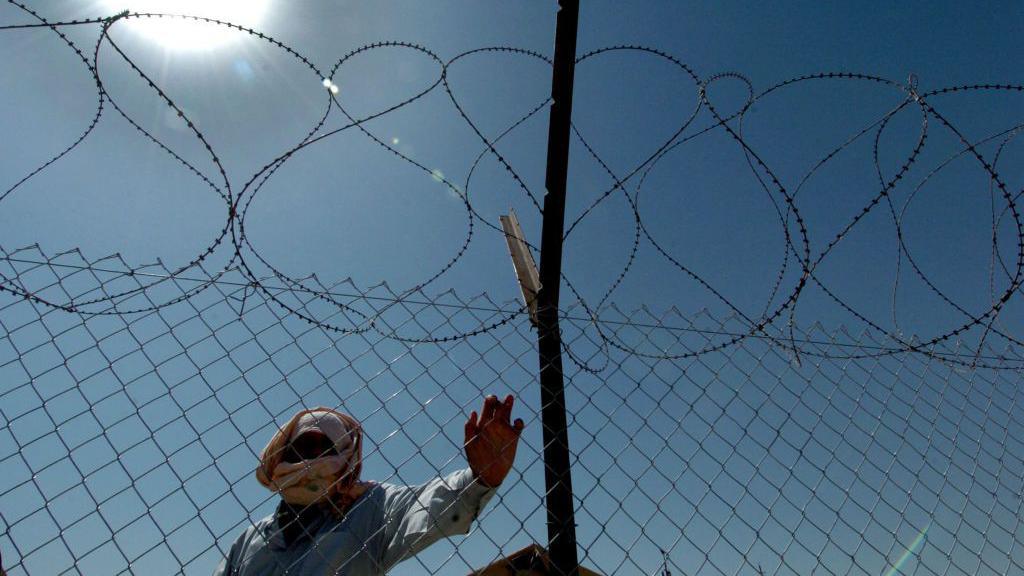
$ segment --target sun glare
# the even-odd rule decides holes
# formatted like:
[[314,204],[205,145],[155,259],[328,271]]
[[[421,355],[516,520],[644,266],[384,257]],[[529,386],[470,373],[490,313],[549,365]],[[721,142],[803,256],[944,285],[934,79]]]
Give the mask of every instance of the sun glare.
[[[244,33],[226,26],[188,19],[167,17],[128,18],[118,25],[145,39],[156,43],[169,50],[182,51],[204,51],[217,48],[244,37]],[[111,14],[127,9],[134,13],[154,13],[196,16],[215,19],[250,28],[259,28],[271,0],[102,0],[104,10]]]

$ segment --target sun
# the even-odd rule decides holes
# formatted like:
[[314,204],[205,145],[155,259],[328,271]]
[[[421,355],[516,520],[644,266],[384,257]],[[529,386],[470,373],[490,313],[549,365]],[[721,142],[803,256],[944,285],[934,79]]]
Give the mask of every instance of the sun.
[[[116,25],[140,37],[174,51],[206,51],[218,48],[247,36],[238,30],[221,25],[180,18],[164,17],[141,17],[128,19]],[[113,14],[126,9],[133,13],[153,13],[187,15],[215,19],[250,28],[257,28],[264,19],[271,0],[101,0],[102,7],[105,12]]]

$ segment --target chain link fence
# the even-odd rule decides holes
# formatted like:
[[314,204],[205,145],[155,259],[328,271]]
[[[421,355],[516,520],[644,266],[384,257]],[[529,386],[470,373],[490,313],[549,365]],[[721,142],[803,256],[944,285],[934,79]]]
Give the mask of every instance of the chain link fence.
[[[513,393],[526,426],[515,467],[468,537],[442,541],[394,568],[394,574],[468,574],[529,545],[546,541],[535,338],[529,319],[516,305],[448,293],[398,296],[385,286],[359,287],[348,281],[309,295],[280,288],[308,311],[326,294],[376,320],[368,329],[343,334],[303,321],[252,288],[242,275],[229,271],[186,300],[150,311],[119,315],[120,302],[91,314],[69,312],[6,292],[0,298],[0,517],[4,566],[10,574],[206,574],[213,570],[240,531],[273,511],[278,498],[257,483],[253,473],[265,441],[298,409],[323,405],[353,414],[365,426],[365,478],[412,485],[464,467],[461,424],[485,393]],[[1020,516],[1024,453],[1018,408],[1021,357],[1013,348],[986,351],[984,368],[952,343],[921,353],[896,352],[867,335],[809,327],[796,334],[802,353],[793,355],[789,338],[752,337],[717,352],[673,359],[750,328],[734,317],[606,308],[599,313],[602,333],[634,354],[602,344],[587,316],[567,308],[562,325],[569,356],[566,380],[581,565],[602,574],[1009,574],[1024,570]],[[190,293],[196,285],[158,265],[132,269],[115,257],[91,262],[76,252],[49,256],[32,247],[5,253],[3,276],[26,293],[70,302],[95,299],[155,282],[164,295]],[[416,343],[415,336],[457,333],[510,318],[494,330],[446,342]],[[131,298],[155,298],[153,286]]]
[[[265,443],[299,410],[322,406],[352,414],[363,426],[363,478],[398,486],[420,485],[465,469],[464,422],[488,394],[513,395],[525,428],[512,472],[475,519],[470,534],[442,539],[393,567],[392,574],[544,574],[550,525],[542,417],[539,369],[538,330],[521,304],[437,287],[483,234],[505,235],[470,199],[470,180],[485,158],[507,181],[491,176],[475,190],[512,188],[535,222],[547,200],[522,165],[497,147],[506,136],[553,108],[546,95],[505,128],[486,136],[448,72],[474,57],[501,57],[550,66],[558,61],[526,47],[473,47],[447,60],[413,41],[376,41],[351,50],[328,68],[262,31],[202,16],[124,12],[97,17],[51,20],[28,5],[9,0],[5,7],[17,15],[0,32],[45,34],[95,85],[96,107],[82,115],[82,132],[23,167],[0,192],[0,199],[32,193],[27,183],[75,154],[109,118],[159,152],[180,173],[196,177],[225,203],[218,234],[182,265],[130,263],[118,255],[98,259],[77,250],[52,255],[38,246],[0,248],[0,570],[10,574],[210,574],[240,535],[274,513],[280,500],[254,477]],[[550,277],[575,303],[557,305],[564,378],[578,555],[583,575],[1023,574],[1024,433],[1017,406],[1023,362],[1013,330],[1024,273],[1024,226],[1009,151],[1022,125],[1002,125],[1013,104],[979,106],[999,117],[998,130],[946,103],[953,95],[1019,96],[1024,86],[1013,84],[956,85],[918,91],[916,76],[904,83],[855,71],[825,71],[782,80],[759,92],[742,73],[699,75],[688,63],[658,48],[618,44],[581,53],[564,49],[561,62],[639,56],[669,67],[694,94],[692,112],[648,155],[627,171],[572,125],[571,144],[601,182],[554,238],[557,244],[602,209],[626,216],[633,228],[615,242],[622,259],[599,270],[611,284],[589,304],[595,269],[554,270]],[[357,135],[397,164],[441,188],[467,220],[449,260],[410,289],[287,276],[248,236],[246,221],[253,198],[287,162],[340,132]],[[324,94],[324,109],[306,133],[252,175],[231,179],[220,155],[188,111],[110,30],[128,22],[166,19],[235,32],[294,65]],[[750,207],[760,224],[778,221],[779,268],[768,272],[754,267],[763,239],[727,238],[745,276],[771,286],[761,315],[728,297],[718,281],[690,266],[637,207],[650,173],[698,138],[719,138],[729,143],[765,204]],[[785,89],[823,85],[883,87],[893,98],[882,113],[829,147],[796,182],[770,157],[785,139],[771,133],[763,148],[744,127],[746,114]],[[956,246],[965,253],[980,246],[986,253],[963,267],[943,261],[937,276],[918,250],[907,209],[924,185],[946,166],[969,162],[988,190],[980,240]],[[371,124],[435,92],[470,134],[478,153],[461,185]],[[421,57],[438,75],[386,108],[360,117],[338,99],[352,59],[383,52]],[[853,297],[838,289],[862,268],[832,278],[825,261],[869,259],[876,274],[877,245],[845,253],[854,229],[897,256],[891,295],[893,328],[881,324],[873,302],[884,290],[870,283]],[[806,182],[858,143],[871,180],[847,182],[854,211],[797,199]],[[698,288],[715,310],[618,308],[616,290],[639,275],[638,300],[665,270]],[[137,97],[163,111],[168,128],[191,137],[208,166],[170,146],[119,104],[120,73],[140,82]],[[927,331],[941,320],[946,327],[917,341],[900,329],[901,307]],[[959,273],[989,259],[984,285],[959,289]],[[750,92],[734,109],[708,94],[731,83]],[[343,574],[349,562],[313,545],[302,553]],[[916,216],[930,233],[953,210],[940,207]],[[796,303],[809,315],[827,307],[827,326],[806,324]],[[872,111],[844,88],[827,97]],[[121,73],[100,72],[100,53],[119,63]],[[837,327],[836,313],[866,330],[851,332]],[[965,237],[967,215],[955,214],[954,230]],[[301,557],[272,571],[296,574]],[[641,252],[657,256],[657,270],[639,262]],[[383,524],[355,546],[367,551]],[[685,207],[702,219],[715,205]],[[942,311],[914,305],[930,298]],[[561,113],[566,135],[573,115]]]

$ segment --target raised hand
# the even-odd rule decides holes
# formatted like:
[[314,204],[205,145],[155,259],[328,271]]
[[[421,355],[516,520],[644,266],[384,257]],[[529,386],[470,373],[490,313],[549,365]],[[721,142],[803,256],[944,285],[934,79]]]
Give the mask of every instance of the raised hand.
[[522,419],[517,418],[513,425],[510,420],[515,397],[508,395],[503,403],[495,395],[490,395],[485,398],[479,419],[476,411],[473,411],[465,426],[465,449],[468,462],[479,482],[489,486],[497,486],[504,480],[513,465],[519,438],[524,427]]

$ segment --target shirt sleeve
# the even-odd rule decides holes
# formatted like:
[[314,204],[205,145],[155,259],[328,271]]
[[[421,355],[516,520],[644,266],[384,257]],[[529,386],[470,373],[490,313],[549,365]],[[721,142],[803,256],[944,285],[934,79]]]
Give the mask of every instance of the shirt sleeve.
[[233,543],[227,555],[223,558],[214,571],[212,576],[235,576],[237,568],[236,565],[240,550],[245,540],[248,530],[243,530]]
[[473,521],[496,492],[496,487],[485,486],[476,480],[471,470],[467,468],[442,478],[438,478],[418,486],[388,486],[384,504],[384,550],[381,567],[386,571],[401,561],[413,556],[441,538],[469,532]]

